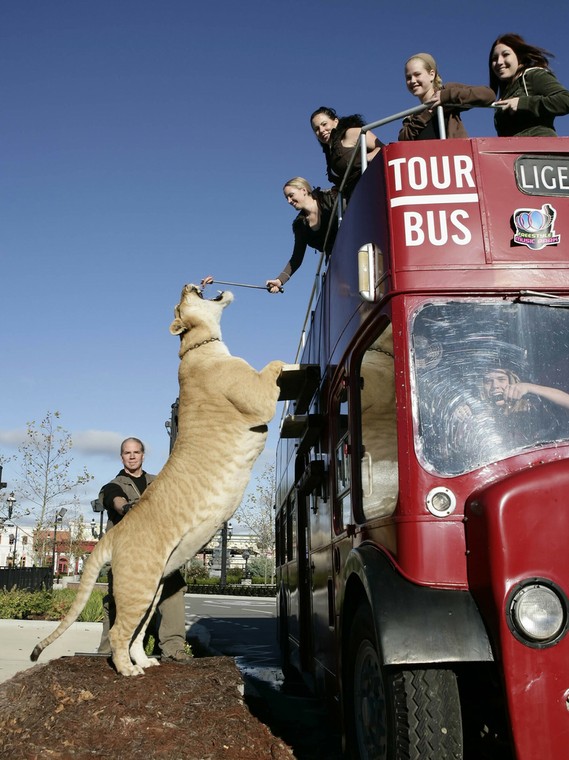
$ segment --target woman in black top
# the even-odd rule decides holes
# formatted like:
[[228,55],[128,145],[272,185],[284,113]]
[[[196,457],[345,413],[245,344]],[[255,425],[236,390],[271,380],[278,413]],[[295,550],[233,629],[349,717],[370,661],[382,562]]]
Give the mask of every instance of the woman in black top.
[[[353,149],[357,146],[361,132],[361,128],[365,123],[363,117],[358,114],[342,117],[338,117],[334,109],[322,106],[312,113],[310,120],[312,128],[322,147],[326,159],[328,180],[339,188],[347,168]],[[342,192],[346,202],[349,198],[361,174],[361,156],[358,150]],[[382,142],[369,130],[366,135],[367,158],[368,162],[374,158],[381,148]]]
[[[337,230],[337,217],[332,215],[335,197],[335,193],[330,190],[313,189],[306,179],[300,177],[296,177],[286,182],[283,188],[284,195],[288,203],[299,212],[292,225],[294,236],[294,246],[292,256],[278,277],[265,282],[270,293],[278,293],[280,289],[290,278],[302,263],[307,247],[311,247],[319,251],[324,251],[328,257],[332,250]],[[331,218],[333,220],[328,234],[328,230]]]

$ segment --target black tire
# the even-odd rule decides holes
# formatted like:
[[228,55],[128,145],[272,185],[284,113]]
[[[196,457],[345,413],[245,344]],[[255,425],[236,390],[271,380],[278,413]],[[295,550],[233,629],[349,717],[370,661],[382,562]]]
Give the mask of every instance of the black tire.
[[344,676],[344,700],[346,735],[346,747],[348,756],[356,760],[463,760],[463,746],[460,704],[456,676],[452,671],[439,669],[393,670],[384,668],[377,645],[370,608],[366,604],[358,609],[353,621],[347,657],[347,666]]

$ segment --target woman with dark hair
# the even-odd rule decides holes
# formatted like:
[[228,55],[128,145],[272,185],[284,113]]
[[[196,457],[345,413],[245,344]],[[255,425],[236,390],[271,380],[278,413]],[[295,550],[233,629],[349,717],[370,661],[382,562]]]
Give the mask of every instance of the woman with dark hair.
[[[322,106],[313,112],[310,117],[311,126],[322,147],[326,160],[328,180],[339,188],[349,163],[353,150],[358,144],[362,128],[366,122],[359,113],[343,117],[338,117],[334,109]],[[348,200],[361,174],[361,156],[358,152],[353,163],[343,189],[343,198]],[[381,148],[382,144],[372,132],[368,131],[365,136],[368,162],[374,158]]]
[[490,85],[498,94],[499,98],[494,104],[496,111],[494,119],[496,131],[499,136],[556,136],[553,124],[555,117],[569,113],[569,91],[562,86],[548,67],[550,58],[554,55],[542,48],[530,45],[518,34],[508,33],[497,38],[492,45],[489,57]]
[[[301,177],[295,177],[285,183],[283,190],[285,198],[292,207],[299,212],[293,223],[294,245],[292,256],[281,273],[277,278],[267,281],[266,286],[270,293],[278,293],[302,263],[307,247],[313,248],[319,251],[324,251],[329,257],[335,240],[337,229],[337,216],[332,214],[335,198],[334,191],[311,187],[307,180]],[[333,217],[333,221],[328,235],[329,224]]]
[[408,58],[405,65],[405,78],[408,91],[430,108],[405,118],[398,139],[402,141],[434,139],[440,139],[438,123],[434,109],[439,106],[443,107],[446,136],[450,138],[467,138],[468,135],[461,119],[461,112],[475,106],[490,106],[495,99],[495,92],[486,86],[474,86],[457,83],[443,83],[434,58],[429,53],[419,53]]

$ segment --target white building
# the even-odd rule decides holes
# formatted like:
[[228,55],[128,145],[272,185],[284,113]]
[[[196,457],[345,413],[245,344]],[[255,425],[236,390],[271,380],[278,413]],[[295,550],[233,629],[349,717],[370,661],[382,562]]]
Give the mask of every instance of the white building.
[[35,526],[31,523],[14,522],[14,521],[0,519],[0,567],[16,566],[23,567],[29,567],[33,566],[33,537]]

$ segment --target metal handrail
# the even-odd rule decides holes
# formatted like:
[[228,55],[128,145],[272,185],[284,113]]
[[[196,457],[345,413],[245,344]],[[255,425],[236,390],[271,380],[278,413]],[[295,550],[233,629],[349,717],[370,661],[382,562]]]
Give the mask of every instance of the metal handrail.
[[[347,177],[350,172],[359,149],[362,153],[362,174],[367,166],[367,154],[365,136],[368,131],[414,114],[423,112],[429,106],[422,104],[417,106],[389,116],[374,122],[364,125],[361,129],[359,144],[354,148],[334,202],[330,219],[327,230],[323,247],[326,250],[334,216],[338,213],[338,224],[343,220],[341,214],[342,208],[342,193]],[[308,305],[301,332],[301,337],[295,357],[295,363],[297,363],[305,343],[306,330],[310,317],[314,300],[319,292],[320,277],[326,255],[321,252],[313,285],[308,301]],[[437,111],[442,114],[443,109],[439,107]],[[445,134],[443,122],[443,128],[440,134]]]
[[[338,217],[338,223],[340,224],[342,220],[342,193],[348,176],[353,166],[357,154],[359,149],[361,156],[361,171],[364,172],[368,164],[367,160],[366,135],[368,131],[414,114],[423,112],[429,108],[429,105],[422,104],[417,106],[364,125],[361,129],[359,144],[355,146],[353,150],[341,183],[338,189],[338,194],[334,204],[324,243],[324,250],[326,248],[332,225],[333,216],[337,213]],[[439,120],[439,133],[445,136],[441,139],[446,139],[446,132],[444,124],[443,107],[437,107],[437,116]]]

